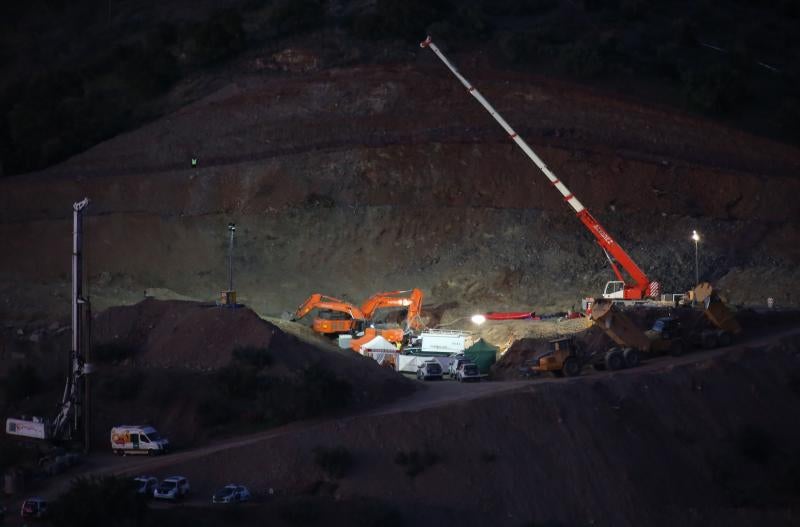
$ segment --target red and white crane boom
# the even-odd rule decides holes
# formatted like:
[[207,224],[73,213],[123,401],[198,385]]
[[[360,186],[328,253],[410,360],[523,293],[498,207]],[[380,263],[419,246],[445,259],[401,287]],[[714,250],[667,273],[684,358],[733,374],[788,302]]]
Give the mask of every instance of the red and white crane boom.
[[[618,280],[607,284],[603,297],[634,300],[646,298],[657,298],[660,292],[659,282],[651,281],[620,245],[614,240],[602,226],[527,144],[482,95],[454,66],[428,36],[426,40],[420,43],[421,48],[427,47],[433,51],[468,91],[490,114],[503,128],[511,138],[544,174],[555,188],[561,193],[564,199],[573,209],[580,220],[594,236],[606,255]],[[617,265],[617,263],[627,272],[631,280],[625,280]]]

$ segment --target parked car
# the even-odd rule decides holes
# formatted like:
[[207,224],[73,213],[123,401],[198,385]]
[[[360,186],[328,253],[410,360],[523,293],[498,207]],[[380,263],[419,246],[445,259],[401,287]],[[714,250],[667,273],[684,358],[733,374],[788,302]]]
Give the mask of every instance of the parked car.
[[141,495],[152,496],[155,489],[159,486],[159,482],[157,478],[150,476],[138,476],[133,479],[136,486],[136,492]]
[[443,379],[443,370],[440,364],[434,360],[428,360],[418,366],[417,373],[417,378],[420,380],[439,379]]
[[48,508],[48,503],[44,498],[38,497],[33,497],[25,500],[22,504],[20,514],[22,518],[39,519],[46,517]]
[[252,496],[248,488],[244,486],[235,484],[229,484],[224,487],[213,494],[212,499],[212,503],[238,503],[250,501]]
[[456,372],[456,380],[459,382],[476,381],[480,381],[481,375],[477,364],[471,361],[463,362],[458,368]]
[[160,436],[156,429],[150,426],[139,426],[122,425],[111,428],[110,437],[112,451],[116,454],[146,454],[150,455],[157,454],[161,454],[167,452],[169,448],[169,443],[167,439]]
[[190,486],[187,478],[180,476],[172,476],[163,480],[153,491],[153,497],[157,499],[162,499],[176,501],[187,496],[190,490]]
[[466,362],[471,362],[471,359],[467,359],[464,354],[459,354],[454,356],[452,361],[450,363],[448,369],[448,375],[453,379],[455,379],[457,370],[460,365]]

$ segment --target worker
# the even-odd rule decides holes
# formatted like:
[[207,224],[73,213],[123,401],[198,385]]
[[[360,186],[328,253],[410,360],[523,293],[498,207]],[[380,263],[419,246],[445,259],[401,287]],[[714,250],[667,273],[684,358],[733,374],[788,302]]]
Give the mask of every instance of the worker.
[[191,164],[192,168],[196,168],[197,166],[198,161],[197,158],[193,157],[191,160]]

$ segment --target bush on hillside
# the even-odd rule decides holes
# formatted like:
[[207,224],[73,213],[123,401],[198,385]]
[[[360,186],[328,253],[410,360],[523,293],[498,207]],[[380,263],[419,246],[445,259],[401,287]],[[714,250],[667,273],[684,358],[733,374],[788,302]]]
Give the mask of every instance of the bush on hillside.
[[245,48],[245,34],[242,24],[241,16],[234,10],[230,9],[215,13],[206,21],[190,26],[183,37],[182,48],[186,52],[189,62],[196,64],[209,64],[218,62],[235,54]]
[[341,479],[351,470],[354,460],[352,455],[349,450],[342,446],[329,448],[320,446],[315,448],[313,451],[315,463],[324,471],[327,476],[333,479]]
[[422,452],[416,451],[401,451],[397,453],[394,460],[396,464],[402,467],[407,476],[413,478],[440,462],[441,458],[438,454],[428,449]]
[[101,399],[107,399],[115,401],[126,401],[136,399],[141,391],[144,380],[144,375],[141,371],[125,369],[117,371],[112,374],[108,374],[99,376],[96,389]]
[[37,371],[32,365],[25,364],[23,365],[15,365],[10,368],[5,386],[6,400],[10,402],[14,402],[22,400],[40,393],[43,384],[41,377]]
[[263,348],[246,346],[244,347],[238,347],[233,350],[233,356],[234,360],[253,367],[260,370],[271,365],[273,361],[273,359],[269,352],[268,348]]
[[58,497],[50,507],[50,521],[54,527],[79,527],[109,525],[141,525],[147,513],[146,497],[136,494],[133,481],[112,476],[104,477],[78,478],[67,491]]
[[117,343],[111,342],[94,346],[91,351],[91,359],[98,362],[118,362],[132,357],[136,355],[138,351],[135,347],[124,343]]
[[272,9],[269,18],[270,25],[277,31],[282,34],[294,33],[314,29],[319,27],[323,24],[325,15],[323,3],[319,0],[279,0]]

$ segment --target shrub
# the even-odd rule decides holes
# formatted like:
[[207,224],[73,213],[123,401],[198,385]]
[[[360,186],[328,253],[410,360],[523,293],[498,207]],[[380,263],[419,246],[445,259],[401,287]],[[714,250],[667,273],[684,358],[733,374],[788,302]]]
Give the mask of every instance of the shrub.
[[395,463],[404,468],[406,475],[413,478],[436,464],[440,461],[440,456],[434,452],[427,449],[421,453],[417,451],[399,451],[395,457]]
[[50,509],[51,522],[56,527],[81,527],[99,525],[141,525],[147,513],[146,501],[143,496],[136,494],[132,481],[111,476],[104,477],[80,478],[75,480],[70,488],[56,499]]
[[234,363],[220,369],[217,373],[217,380],[221,384],[227,395],[243,398],[253,398],[257,396],[259,385],[258,372],[254,367],[237,363]]
[[324,20],[324,8],[321,0],[280,0],[273,8],[269,17],[269,21],[272,27],[280,33],[291,33],[314,29],[321,26]]
[[94,346],[91,352],[91,359],[98,362],[118,362],[134,356],[138,351],[135,347],[122,343],[107,343]]
[[434,0],[430,1],[418,0],[377,0],[375,14],[366,14],[356,18],[353,22],[353,31],[358,36],[377,40],[389,37],[395,37],[412,41],[421,39],[423,29],[435,22],[445,20],[448,14],[452,11],[452,7],[447,0]]
[[217,12],[204,22],[193,25],[188,30],[183,42],[183,47],[189,56],[191,62],[199,64],[210,64],[234,55],[243,49],[245,45],[245,34],[242,24],[241,16],[234,10],[225,10]]
[[14,402],[30,397],[39,393],[42,387],[42,380],[36,369],[32,365],[16,365],[10,368],[6,382],[5,388],[7,401]]
[[292,526],[315,525],[319,523],[322,516],[321,507],[319,501],[307,500],[299,500],[283,503],[278,509],[278,515],[283,521]]
[[262,369],[272,364],[273,360],[267,348],[249,347],[238,347],[233,350],[233,358],[235,360],[258,369]]
[[353,463],[353,457],[349,451],[344,446],[339,446],[334,448],[318,447],[313,450],[315,462],[325,473],[329,477],[333,479],[341,479],[351,470]]
[[736,439],[739,452],[743,457],[750,461],[760,464],[766,464],[769,460],[773,451],[772,438],[766,431],[753,425],[745,425],[740,429]]
[[304,370],[299,389],[304,401],[303,408],[305,417],[311,417],[344,408],[350,404],[352,396],[352,386],[348,381],[338,378],[329,370],[318,365],[314,365]]
[[234,415],[234,410],[233,405],[226,397],[210,397],[200,402],[197,408],[197,416],[198,424],[205,427],[212,427],[230,423],[233,419]]
[[118,401],[123,401],[135,399],[139,395],[144,379],[144,375],[141,371],[135,370],[123,370],[111,375],[104,375],[99,378],[97,390],[103,398]]
[[723,114],[730,112],[747,96],[748,88],[740,70],[732,66],[724,64],[716,64],[708,68],[684,71],[681,76],[683,84],[683,91],[685,99],[688,105],[702,111]]

